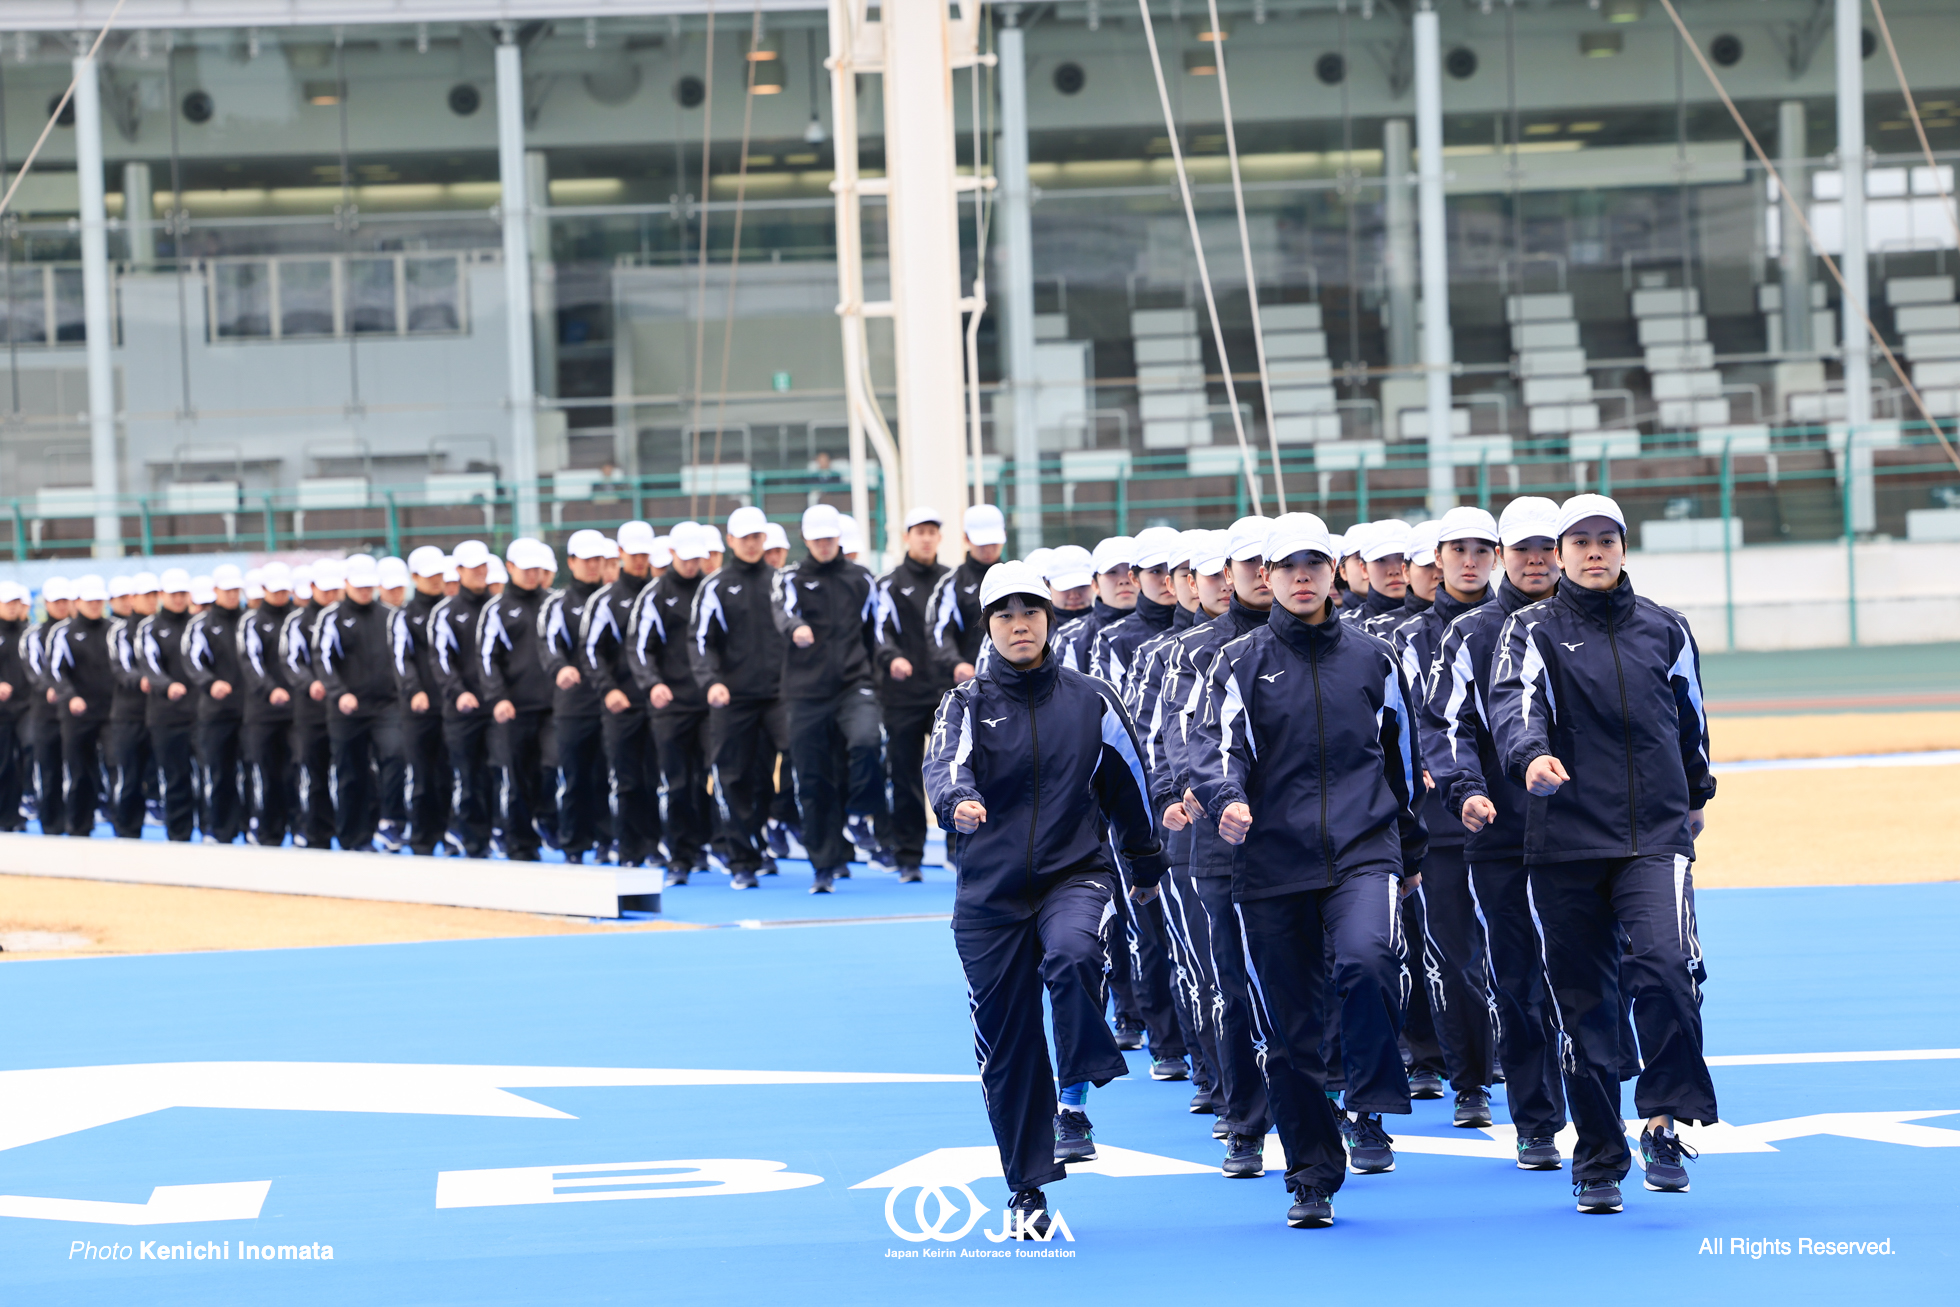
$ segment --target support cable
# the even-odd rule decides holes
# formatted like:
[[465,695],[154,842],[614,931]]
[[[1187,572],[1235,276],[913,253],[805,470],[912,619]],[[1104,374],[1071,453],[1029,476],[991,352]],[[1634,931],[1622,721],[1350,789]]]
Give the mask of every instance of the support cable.
[[[72,77],[70,83],[51,109],[48,119],[35,143],[23,161],[17,174],[0,199],[0,214],[4,214],[8,209],[16,192],[27,176],[57,122],[72,100],[77,84],[77,80]],[[94,59],[128,0],[118,0],[85,57],[88,61]]]
[[[984,472],[977,337],[981,321],[987,309],[986,262],[992,203],[983,181],[991,174],[982,170],[982,127],[980,87],[985,59],[976,59],[970,70],[970,118],[972,137],[971,158],[974,182],[976,237],[976,266],[971,305],[964,341],[967,382],[970,471],[969,506],[985,503]],[[992,98],[989,94],[988,105],[991,113]]]
[[709,235],[708,190],[712,143],[715,31],[715,0],[708,0],[706,15],[706,47],[704,59],[704,79],[701,178],[697,209],[699,224],[699,242],[695,332],[691,466],[693,474],[689,495],[689,518],[697,517],[696,496],[700,482],[700,443],[705,360],[705,305]]
[[[758,61],[746,58],[745,103],[735,198],[732,248],[724,315],[724,327],[715,425],[713,466],[720,467],[723,444],[737,287],[745,209],[746,184]],[[751,53],[759,46],[762,33],[761,0],[757,0],[752,16]],[[711,515],[716,509],[719,492],[711,487],[706,497]],[[700,473],[697,458],[696,479],[698,484]]]
[[1903,95],[1907,109],[1942,202],[1942,209],[1953,228],[1956,240],[1956,246],[1960,248],[1960,214],[1956,214],[1943,173],[1932,152],[1916,101],[1904,71],[1879,0],[1870,0],[1873,12]]

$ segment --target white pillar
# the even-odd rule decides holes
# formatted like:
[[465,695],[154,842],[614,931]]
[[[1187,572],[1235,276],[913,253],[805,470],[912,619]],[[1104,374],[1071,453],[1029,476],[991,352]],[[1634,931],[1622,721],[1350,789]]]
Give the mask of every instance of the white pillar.
[[541,396],[554,397],[558,394],[555,266],[551,240],[548,158],[542,150],[526,152],[526,188],[532,261],[532,307],[535,371],[534,381]]
[[85,57],[74,60],[75,137],[80,209],[81,246],[92,479],[96,499],[94,557],[107,558],[122,556],[120,513],[118,507],[118,453],[112,319],[107,255],[101,112],[96,61]]
[[1000,209],[1007,375],[1011,386],[1016,487],[1014,520],[1018,553],[1023,556],[1041,544],[1042,527],[1038,429],[1038,378],[1035,357],[1034,304],[1024,31],[1016,24],[999,29],[997,43],[1001,125],[998,157],[1001,171]]
[[495,56],[498,110],[500,201],[506,297],[507,385],[512,451],[508,474],[516,492],[516,530],[521,536],[538,533],[536,398],[532,311],[528,185],[524,146],[524,108],[521,54],[507,26]]
[[1845,283],[1843,298],[1843,370],[1847,401],[1847,419],[1854,429],[1869,424],[1872,417],[1870,386],[1870,340],[1865,320],[1869,301],[1866,212],[1865,156],[1866,149],[1862,73],[1862,0],[1836,0],[1835,27],[1838,137],[1837,149],[1843,184],[1842,208],[1843,252],[1840,262]]
[[1787,191],[1780,218],[1781,244],[1779,263],[1782,304],[1782,348],[1789,352],[1806,352],[1812,348],[1810,325],[1811,252],[1807,237],[1790,212],[1793,206],[1807,212],[1808,178],[1805,163],[1807,156],[1807,111],[1803,101],[1791,100],[1779,105],[1778,134],[1778,169]]
[[1441,65],[1438,17],[1429,0],[1425,0],[1413,21],[1417,145],[1419,150],[1418,196],[1423,325],[1421,339],[1426,381],[1430,513],[1439,516],[1456,502],[1451,444],[1451,370],[1453,354],[1450,326],[1442,144]]
[[[947,514],[965,507],[969,495],[965,470],[964,363],[959,302],[961,269],[956,201],[950,29],[947,7],[938,4],[900,3],[881,9],[885,38],[886,173],[890,181],[888,226],[896,344],[901,495],[886,511],[900,514],[907,505],[928,504]],[[942,547],[942,560],[957,564],[964,552],[959,533],[948,531]]]
[[1418,360],[1416,294],[1418,272],[1414,197],[1408,180],[1412,171],[1410,125],[1406,119],[1390,119],[1383,123],[1383,143],[1386,241],[1385,260],[1389,307],[1388,362],[1393,367],[1409,367]]
[[124,164],[122,170],[122,184],[124,201],[123,221],[127,237],[130,265],[139,268],[149,268],[155,264],[156,231],[150,224],[154,221],[153,193],[151,169],[149,163],[132,161]]

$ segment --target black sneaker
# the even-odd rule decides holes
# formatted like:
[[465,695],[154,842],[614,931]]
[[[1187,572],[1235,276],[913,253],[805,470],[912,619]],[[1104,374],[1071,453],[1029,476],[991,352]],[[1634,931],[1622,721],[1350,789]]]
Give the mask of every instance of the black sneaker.
[[689,871],[677,868],[669,868],[664,878],[664,886],[668,888],[679,886],[686,886],[689,882]]
[[731,874],[731,888],[737,890],[750,890],[759,887],[756,873],[752,871],[736,871]]
[[1563,1160],[1553,1136],[1520,1137],[1517,1141],[1517,1169],[1545,1171],[1561,1170]]
[[1258,1178],[1264,1175],[1263,1154],[1264,1141],[1260,1137],[1231,1133],[1225,1138],[1226,1154],[1221,1167],[1223,1175],[1229,1178]]
[[1189,1110],[1191,1114],[1208,1115],[1216,1115],[1222,1105],[1217,1089],[1211,1087],[1200,1087],[1190,1101]]
[[1617,1183],[1609,1180],[1595,1180],[1575,1183],[1573,1191],[1577,1200],[1577,1211],[1584,1214],[1614,1214],[1622,1212],[1622,1197]]
[[764,833],[765,845],[769,853],[775,857],[784,858],[790,856],[789,829],[781,822],[772,818],[767,821]]
[[1142,1028],[1119,1023],[1115,1029],[1115,1037],[1119,1049],[1126,1051],[1136,1051],[1143,1047],[1144,1032]]
[[[1044,1238],[1047,1234],[1052,1222],[1047,1214],[1045,1194],[1039,1189],[1028,1189],[1016,1193],[1008,1206],[1008,1228],[1017,1231],[1025,1231],[1019,1237],[1026,1238]],[[1016,1217],[1019,1212],[1029,1213],[1024,1225],[1022,1218]]]
[[1213,1118],[1212,1135],[1214,1139],[1222,1140],[1226,1139],[1230,1132],[1228,1124],[1223,1117],[1219,1116]]
[[1460,1091],[1457,1095],[1454,1116],[1454,1125],[1460,1128],[1488,1127],[1492,1124],[1489,1094],[1486,1088],[1474,1087]]
[[1291,1191],[1293,1200],[1287,1215],[1287,1225],[1292,1228],[1324,1228],[1334,1224],[1334,1213],[1330,1195],[1316,1188],[1302,1187]]
[[898,882],[904,884],[915,883],[923,883],[924,879],[922,868],[914,866],[907,866],[898,868]]
[[1445,1094],[1445,1086],[1441,1075],[1432,1070],[1423,1069],[1413,1072],[1410,1077],[1410,1094],[1413,1099],[1429,1100],[1442,1098]]
[[1349,1167],[1357,1174],[1376,1174],[1392,1172],[1395,1168],[1395,1159],[1392,1147],[1392,1137],[1387,1134],[1379,1113],[1357,1113],[1354,1119],[1349,1140]]
[[775,857],[770,854],[764,853],[762,861],[760,876],[775,876],[779,874],[779,869]]
[[1657,1192],[1688,1192],[1690,1188],[1688,1173],[1682,1163],[1684,1159],[1691,1160],[1698,1156],[1697,1151],[1682,1141],[1674,1128],[1663,1126],[1660,1130],[1644,1129],[1640,1141],[1642,1158],[1645,1166],[1644,1188]]
[[1062,1106],[1054,1118],[1055,1145],[1054,1156],[1055,1163],[1084,1162],[1096,1160],[1097,1156],[1092,1125],[1085,1112],[1076,1107]]
[[834,872],[826,870],[816,870],[813,874],[813,882],[809,890],[810,894],[828,894],[833,892]]
[[1189,1068],[1182,1056],[1159,1059],[1153,1058],[1150,1074],[1153,1080],[1171,1082],[1189,1080]]

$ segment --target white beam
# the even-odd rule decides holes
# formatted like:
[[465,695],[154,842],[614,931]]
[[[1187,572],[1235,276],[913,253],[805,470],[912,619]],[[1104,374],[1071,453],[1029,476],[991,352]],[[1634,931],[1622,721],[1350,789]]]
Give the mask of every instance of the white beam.
[[[102,27],[119,7],[118,30],[328,26],[337,24],[434,23],[520,23],[540,19],[571,19],[704,14],[709,0],[379,0],[374,4],[355,0],[125,0],[48,0],[6,15],[7,30],[71,32]],[[759,0],[766,13],[822,10],[823,0]]]
[[79,191],[84,315],[92,479],[96,499],[93,555],[101,559],[122,556],[120,512],[118,506],[118,452],[113,337],[106,241],[102,127],[97,63],[92,57],[74,60],[75,143]]
[[1023,556],[1041,544],[1042,526],[1038,428],[1038,374],[1035,360],[1034,293],[1025,52],[1025,32],[1017,25],[1008,25],[997,32],[998,80],[1000,98],[1001,258],[1003,267],[1006,362],[1013,404],[1012,421],[1016,475],[1014,522],[1018,552]]
[[[881,8],[885,38],[886,168],[890,183],[888,223],[896,345],[901,494],[887,499],[887,513],[897,515],[914,505],[929,505],[948,515],[966,507],[964,386],[959,235],[956,203],[950,24],[945,5],[907,2]],[[949,530],[942,545],[942,559],[954,565],[962,558],[962,539]]]
[[508,473],[517,494],[516,529],[519,535],[535,535],[538,531],[536,390],[532,313],[528,181],[524,145],[524,97],[521,53],[507,28],[495,55],[499,141],[500,199],[506,297],[507,386],[512,452]]
[[1419,153],[1418,196],[1422,300],[1422,360],[1425,370],[1430,513],[1439,516],[1455,503],[1455,470],[1451,453],[1451,374],[1453,355],[1449,309],[1441,95],[1441,61],[1438,17],[1429,1],[1425,0],[1413,20],[1416,130]]
[[1388,362],[1392,367],[1407,367],[1417,362],[1416,293],[1418,266],[1416,251],[1416,225],[1410,176],[1412,169],[1410,125],[1406,119],[1396,118],[1383,122],[1383,158],[1386,238],[1385,257],[1389,307]]
[[1801,227],[1791,215],[1791,209],[1800,208],[1808,215],[1807,134],[1807,107],[1801,99],[1781,102],[1778,121],[1778,169],[1786,189],[1780,227],[1782,235],[1779,261],[1782,304],[1781,313],[1783,350],[1790,352],[1806,352],[1812,347],[1810,289],[1812,251]]
[[1841,267],[1845,283],[1843,290],[1843,371],[1847,402],[1847,419],[1855,429],[1871,423],[1870,340],[1865,321],[1869,303],[1865,166],[1866,148],[1862,72],[1862,0],[1836,0],[1835,29],[1837,92],[1838,154],[1843,183],[1842,210],[1843,251]]

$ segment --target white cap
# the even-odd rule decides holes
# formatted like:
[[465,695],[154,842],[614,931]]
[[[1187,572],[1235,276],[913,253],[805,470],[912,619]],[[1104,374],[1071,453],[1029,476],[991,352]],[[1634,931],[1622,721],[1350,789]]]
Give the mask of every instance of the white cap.
[[1499,520],[1499,533],[1502,543],[1508,546],[1516,546],[1529,539],[1541,537],[1556,542],[1557,534],[1558,505],[1548,498],[1537,496],[1521,496],[1507,504]]
[[1045,577],[1049,569],[1049,565],[1055,551],[1045,547],[1039,547],[1029,552],[1023,561]]
[[770,522],[765,530],[765,551],[776,549],[788,550],[791,545],[786,529],[780,523]]
[[446,569],[447,560],[441,549],[433,546],[422,546],[413,550],[407,560],[408,571],[414,576],[435,577],[442,576]]
[[154,593],[159,587],[159,578],[155,573],[147,571],[141,571],[132,576],[132,582],[135,594]]
[[86,602],[95,601],[106,601],[111,598],[103,578],[98,574],[89,573],[77,578],[74,584],[73,598],[78,601]]
[[110,578],[108,582],[108,591],[111,599],[126,597],[137,593],[134,587],[133,579],[126,575],[117,575]]
[[670,536],[670,546],[674,558],[680,560],[699,560],[707,558],[711,550],[711,544],[707,531],[698,523],[684,522],[675,526]]
[[593,559],[606,557],[606,537],[600,532],[594,529],[582,529],[572,533],[567,543],[567,553],[569,557],[577,559]]
[[[767,516],[759,506],[743,506],[734,510],[727,519],[727,536],[732,538],[765,532],[768,522]],[[719,540],[710,545],[711,552],[719,547]]]
[[1136,538],[1128,536],[1112,536],[1099,541],[1092,552],[1092,571],[1098,575],[1120,566],[1130,566]]
[[245,586],[248,590],[258,586],[262,591],[263,568],[246,568],[244,575]]
[[544,542],[531,537],[517,537],[506,547],[505,560],[509,567],[518,568],[556,570],[556,557],[550,546]]
[[1047,582],[1036,570],[1024,562],[1002,562],[990,566],[981,583],[979,598],[983,610],[1006,596],[1019,593],[1046,602],[1050,599]]
[[1209,533],[1202,530],[1194,529],[1180,532],[1179,539],[1169,556],[1172,564],[1188,564],[1194,559]]
[[[44,602],[50,602],[67,600],[73,598],[73,584],[69,578],[57,575],[45,578],[42,584],[41,594]],[[187,579],[185,588],[189,588]]]
[[333,592],[344,588],[346,577],[346,564],[340,560],[326,558],[316,560],[310,567],[310,583],[313,588],[323,592]]
[[260,585],[265,593],[273,593],[290,590],[294,584],[292,572],[285,563],[275,561],[267,564],[260,570]]
[[1094,579],[1094,561],[1089,551],[1081,546],[1071,544],[1054,549],[1044,570],[1047,581],[1054,589],[1069,590],[1092,584]]
[[502,560],[493,556],[488,560],[487,569],[486,584],[504,584],[509,582],[509,574]]
[[1623,535],[1626,529],[1625,516],[1616,501],[1607,496],[1587,493],[1573,496],[1560,505],[1556,527],[1557,537],[1562,539],[1563,535],[1580,522],[1591,517],[1606,517],[1615,523]]
[[1425,520],[1414,525],[1410,532],[1411,550],[1407,560],[1412,565],[1432,566],[1436,564],[1437,535],[1440,525],[1440,520]]
[[1409,524],[1399,519],[1388,519],[1368,524],[1366,535],[1359,551],[1366,562],[1378,561],[1394,554],[1402,554],[1405,558],[1414,552],[1414,544]]
[[1136,568],[1145,569],[1174,562],[1182,533],[1172,527],[1147,527],[1131,540],[1130,560]]
[[1194,542],[1190,560],[1194,571],[1201,575],[1210,576],[1217,575],[1225,570],[1228,557],[1229,531],[1202,531],[1189,534],[1200,538]]
[[1374,524],[1368,523],[1357,523],[1341,536],[1334,537],[1336,545],[1340,550],[1343,558],[1361,553],[1368,540]]
[[347,561],[345,572],[345,588],[375,588],[380,582],[379,569],[375,560],[368,555],[352,555]]
[[1437,545],[1452,540],[1469,539],[1482,540],[1494,545],[1501,542],[1497,522],[1488,511],[1474,506],[1463,505],[1449,509],[1435,525],[1435,541]]
[[937,510],[928,506],[921,506],[911,509],[905,516],[904,527],[907,531],[919,525],[929,523],[943,526],[943,519]]
[[963,531],[969,542],[977,546],[1004,544],[1006,540],[1005,519],[999,507],[983,503],[972,506],[965,510],[963,517]]
[[263,586],[259,581],[248,579],[244,587],[244,597],[249,601],[263,599],[265,594]]
[[18,583],[10,581],[0,581],[0,604],[19,602],[25,602],[29,597],[29,593],[26,588]]
[[843,529],[842,516],[832,505],[820,503],[806,508],[802,516],[801,527],[803,538],[807,541],[840,538]]
[[1233,561],[1251,561],[1263,558],[1266,541],[1271,532],[1273,520],[1262,515],[1250,515],[1236,520],[1227,531],[1226,556]]
[[210,576],[200,575],[192,579],[190,594],[193,603],[208,605],[216,603],[216,588]]
[[602,557],[611,560],[618,560],[621,556],[621,550],[616,540],[602,535],[601,539],[602,545]]
[[711,523],[706,523],[701,525],[700,529],[708,542],[711,554],[725,552],[725,544],[722,532]]
[[460,571],[453,558],[446,557],[441,574],[445,583],[454,582],[460,583]]
[[379,560],[377,567],[381,587],[385,589],[405,588],[409,582],[409,572],[406,562],[399,557],[389,556]]
[[291,569],[293,589],[303,598],[310,593],[313,575],[313,568],[309,565],[302,564]]
[[847,555],[861,552],[863,548],[863,534],[855,519],[850,514],[840,514],[840,552]]
[[1269,562],[1284,559],[1302,551],[1311,551],[1323,555],[1331,561],[1338,561],[1334,539],[1320,518],[1310,513],[1289,513],[1275,523],[1269,534],[1265,555]]
[[670,566],[674,560],[670,538],[666,536],[654,536],[650,542],[650,547],[645,551],[652,566],[664,569]]
[[[185,593],[191,589],[191,579],[189,573],[181,568],[168,568],[160,575],[158,588],[165,593]],[[64,578],[49,578],[44,587],[44,596],[53,583]]]
[[618,548],[625,554],[653,554],[657,536],[651,525],[645,521],[633,520],[621,524],[617,536]]
[[458,543],[453,554],[454,565],[459,569],[466,569],[484,566],[491,561],[493,556],[485,543],[480,540],[468,539]]

